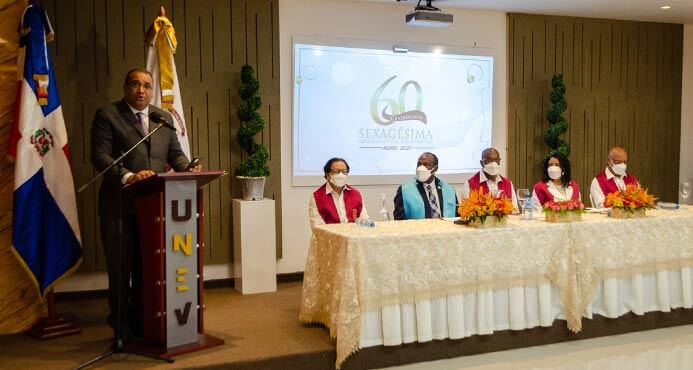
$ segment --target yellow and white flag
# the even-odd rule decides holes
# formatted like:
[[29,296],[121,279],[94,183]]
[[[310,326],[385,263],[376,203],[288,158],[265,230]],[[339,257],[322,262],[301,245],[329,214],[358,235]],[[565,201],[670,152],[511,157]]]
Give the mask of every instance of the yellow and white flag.
[[162,7],[159,15],[150,27],[145,38],[148,49],[146,68],[152,75],[154,84],[152,104],[170,112],[173,118],[181,148],[190,160],[190,147],[177,74],[174,57],[177,44],[173,25],[166,16]]

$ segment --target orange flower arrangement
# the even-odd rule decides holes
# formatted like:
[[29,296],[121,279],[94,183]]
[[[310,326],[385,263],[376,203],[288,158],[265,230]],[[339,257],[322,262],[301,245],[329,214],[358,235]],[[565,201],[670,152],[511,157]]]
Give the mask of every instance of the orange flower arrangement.
[[624,190],[607,194],[604,204],[605,207],[610,208],[619,208],[629,212],[640,209],[654,209],[655,197],[647,192],[647,189],[644,189],[636,185],[627,185]]
[[469,198],[463,200],[458,208],[458,211],[462,219],[470,221],[479,221],[483,224],[489,216],[497,217],[498,222],[513,212],[513,205],[510,199],[502,195],[497,197],[492,196],[490,193],[485,193],[483,187],[476,190],[472,190],[469,195]]

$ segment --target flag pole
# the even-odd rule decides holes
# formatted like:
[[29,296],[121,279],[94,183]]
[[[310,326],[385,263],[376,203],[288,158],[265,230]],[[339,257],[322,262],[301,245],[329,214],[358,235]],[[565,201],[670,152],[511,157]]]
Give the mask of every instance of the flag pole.
[[76,327],[70,322],[66,320],[61,316],[57,314],[55,307],[55,302],[53,288],[50,291],[46,293],[47,316],[40,318],[26,333],[35,338],[41,340],[50,339],[80,334],[82,329]]

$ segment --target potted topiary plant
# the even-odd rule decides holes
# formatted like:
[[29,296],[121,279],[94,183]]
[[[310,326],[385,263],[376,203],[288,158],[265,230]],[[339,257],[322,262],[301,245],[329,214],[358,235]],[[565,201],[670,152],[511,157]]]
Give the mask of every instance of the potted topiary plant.
[[242,183],[242,199],[247,200],[262,200],[264,195],[264,186],[266,177],[270,175],[270,170],[267,165],[269,157],[268,149],[263,145],[255,141],[255,135],[261,132],[265,126],[264,119],[257,111],[261,105],[261,99],[258,94],[259,88],[259,82],[255,76],[253,68],[249,65],[244,65],[241,70],[241,85],[239,89],[239,95],[242,102],[238,109],[238,117],[241,123],[237,136],[237,140],[242,149],[247,153],[247,158],[241,162],[236,171],[236,176]]
[[560,137],[568,130],[568,121],[562,116],[567,108],[567,101],[565,97],[566,88],[565,87],[562,74],[557,74],[552,79],[551,84],[553,88],[550,94],[550,100],[551,104],[547,110],[546,117],[550,125],[544,136],[545,143],[549,146],[549,150],[548,157],[557,152],[562,153],[565,157],[569,157],[570,153],[570,146]]

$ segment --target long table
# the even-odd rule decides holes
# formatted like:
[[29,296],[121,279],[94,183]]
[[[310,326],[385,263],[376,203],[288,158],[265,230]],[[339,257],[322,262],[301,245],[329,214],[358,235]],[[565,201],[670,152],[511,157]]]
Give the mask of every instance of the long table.
[[672,211],[650,211],[645,219],[612,219],[600,214],[583,214],[583,221],[567,223],[547,223],[542,220],[524,221],[512,215],[507,226],[489,229],[474,229],[443,220],[420,220],[381,222],[374,228],[362,228],[352,224],[323,225],[314,228],[305,270],[300,321],[324,324],[337,343],[336,367],[360,348],[448,338],[454,339],[506,329],[520,330],[537,326],[550,326],[555,319],[566,319],[569,331],[580,332],[583,318],[591,318],[594,313],[616,318],[627,312],[667,311],[673,308],[693,308],[693,208]]

